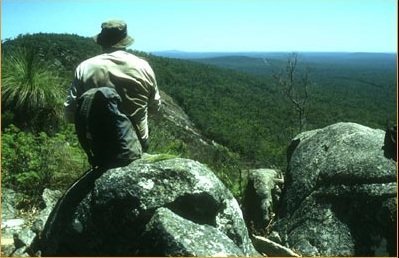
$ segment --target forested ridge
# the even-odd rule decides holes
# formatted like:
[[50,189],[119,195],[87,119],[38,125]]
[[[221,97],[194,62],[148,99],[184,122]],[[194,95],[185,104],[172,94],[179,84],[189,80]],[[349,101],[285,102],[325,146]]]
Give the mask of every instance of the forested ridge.
[[[308,69],[313,83],[309,117],[316,126],[334,121],[356,121],[372,127],[382,127],[388,118],[393,121],[396,119],[396,54],[392,53],[300,53],[299,58],[301,69]],[[245,53],[240,53],[240,55],[234,56],[207,58],[196,58],[191,60],[197,62],[249,73],[254,75],[271,77],[275,71],[284,65],[288,53]],[[360,110],[369,113],[359,115]],[[332,111],[330,107],[336,107]]]
[[[290,103],[281,93],[272,78],[273,72],[284,67],[286,55],[267,59],[270,64],[266,66],[263,59],[240,56],[231,56],[208,59],[193,59],[188,61],[150,56],[161,86],[175,98],[197,124],[207,135],[241,153],[248,159],[266,165],[283,165],[286,144],[297,133],[296,122],[297,118]],[[300,56],[299,73],[309,70],[309,75],[312,82],[309,91],[309,100],[306,115],[306,130],[323,127],[337,122],[346,121],[355,122],[375,128],[385,129],[388,119],[392,125],[396,123],[396,63],[394,54],[347,54],[349,55]],[[192,64],[192,61],[206,64],[206,66]],[[219,66],[223,69],[214,69]]]
[[[194,157],[210,166],[222,170],[226,181],[238,182],[232,177],[237,177],[237,171],[249,167],[274,167],[284,170],[286,163],[286,149],[291,138],[298,133],[297,118],[291,104],[280,91],[273,80],[271,70],[266,69],[262,74],[262,65],[251,70],[237,69],[223,65],[216,65],[208,61],[201,65],[198,61],[160,57],[141,52],[133,51],[137,55],[147,59],[155,72],[160,90],[164,91],[174,98],[204,135],[229,148],[214,152],[219,155],[214,157],[209,153],[201,152],[203,159],[194,154],[196,146],[187,147],[187,142],[179,138],[179,131],[169,125],[151,123],[152,146],[150,152],[162,152],[189,158]],[[45,179],[48,185],[65,185],[82,173],[87,166],[86,158],[77,141],[73,127],[64,123],[62,117],[62,103],[72,78],[75,67],[83,60],[100,53],[101,49],[91,39],[69,34],[41,34],[21,35],[15,39],[2,42],[2,89],[10,86],[11,66],[16,64],[13,58],[23,49],[22,57],[33,52],[32,65],[42,67],[50,73],[50,77],[57,77],[62,94],[54,106],[37,105],[30,109],[33,113],[25,113],[27,99],[22,99],[17,103],[5,100],[7,91],[2,90],[2,183],[11,187],[19,185],[21,189],[27,185],[38,184],[38,191],[47,184],[39,184]],[[384,129],[388,118],[396,124],[396,66],[379,59],[377,68],[372,65],[373,59],[362,62],[348,62],[346,66],[342,67],[314,59],[308,62],[301,63],[301,72],[306,65],[311,67],[310,75],[313,82],[310,88],[310,96],[307,108],[306,130],[323,127],[336,122],[345,121],[356,122],[370,127]],[[225,58],[224,62],[232,64],[247,60],[248,67],[253,64],[251,58]],[[274,69],[284,68],[285,59],[271,59]],[[237,170],[229,175],[228,171],[232,166]],[[232,183],[228,187],[232,187],[237,183]],[[42,97],[41,101],[49,101]],[[54,180],[54,174],[58,175]]]

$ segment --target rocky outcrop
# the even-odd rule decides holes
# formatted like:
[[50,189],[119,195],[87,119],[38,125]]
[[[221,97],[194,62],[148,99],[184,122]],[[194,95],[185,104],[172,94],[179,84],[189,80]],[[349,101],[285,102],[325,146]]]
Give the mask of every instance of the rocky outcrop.
[[274,228],[281,236],[283,244],[305,256],[396,256],[396,165],[394,161],[384,156],[384,131],[371,129],[354,123],[338,123],[322,129],[302,133],[293,140],[289,149],[289,163],[286,177],[285,188],[282,198],[280,218]]
[[10,189],[2,188],[2,197],[1,238],[1,256],[27,256],[30,252],[29,247],[38,232],[42,230],[42,228],[48,217],[51,211],[54,207],[57,201],[61,196],[61,191],[55,190],[45,189],[42,195],[42,198],[45,205],[44,209],[38,212],[32,213],[27,212],[22,214],[17,208],[18,205],[17,200],[22,198],[22,196]]
[[272,221],[275,215],[275,210],[281,194],[281,188],[284,182],[281,173],[273,169],[254,169],[248,171],[248,182],[244,193],[242,206],[243,208],[244,217],[248,227],[254,231],[253,233],[264,233],[267,227]]
[[167,208],[158,208],[150,221],[146,226],[145,230],[142,236],[144,245],[141,248],[141,254],[155,256],[202,256],[244,256],[243,251],[229,238],[223,233],[214,227],[206,224],[198,224],[179,216]]
[[238,204],[229,191],[207,167],[195,161],[180,158],[164,160],[159,160],[155,157],[146,156],[125,167],[112,169],[105,171],[95,171],[86,175],[67,192],[51,215],[39,240],[35,242],[34,250],[41,250],[43,256],[156,256],[199,255],[203,256],[220,255],[258,255],[251,243]]
[[17,201],[19,194],[14,191],[14,190],[3,187],[1,189],[1,214],[2,222],[7,219],[14,219],[17,214],[17,208],[16,210]]
[[201,146],[204,148],[212,149],[213,141],[203,136],[199,130],[195,126],[188,116],[184,111],[175,101],[175,100],[163,91],[160,91],[160,95],[162,100],[162,106],[158,115],[157,119],[153,119],[158,123],[165,123],[173,126],[173,130],[178,131],[177,137],[182,139],[186,142],[193,142],[197,146]]
[[200,135],[194,124],[193,124],[188,116],[184,111],[174,100],[174,99],[167,94],[163,91],[160,91],[160,95],[162,100],[162,107],[161,111],[163,118],[170,121],[176,126],[188,131],[194,136],[195,135]]

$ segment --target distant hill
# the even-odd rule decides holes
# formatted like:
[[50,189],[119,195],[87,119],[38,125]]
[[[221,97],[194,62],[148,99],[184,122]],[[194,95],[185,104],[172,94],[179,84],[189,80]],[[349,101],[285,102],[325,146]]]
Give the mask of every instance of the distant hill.
[[[192,52],[176,50],[168,50],[164,51],[154,51],[149,53],[156,56],[172,58],[185,59],[194,59],[215,58],[219,58],[235,56],[247,57],[256,58],[265,58],[284,59],[292,52]],[[300,56],[315,60],[319,60],[323,62],[329,59],[331,60],[334,59],[342,60],[347,59],[384,59],[388,58],[392,59],[396,59],[396,53],[385,53],[363,52],[299,52]]]
[[191,52],[175,50],[168,50],[164,51],[154,51],[150,54],[157,56],[170,58],[185,59],[191,59],[214,58],[221,57],[238,56],[260,58],[268,57],[271,58],[284,58],[290,53],[286,52]]
[[155,56],[170,58],[183,59],[205,58],[209,58],[218,57],[229,56],[233,54],[231,53],[217,52],[190,52],[175,50],[169,50],[165,51],[154,51],[150,53]]
[[[303,65],[310,67],[312,69],[317,68],[317,66],[322,66],[319,68],[329,67],[336,67],[344,70],[351,66],[357,66],[358,70],[364,72],[364,69],[376,69],[378,70],[387,69],[390,73],[396,69],[396,54],[392,53],[299,53],[300,61]],[[180,57],[186,59],[201,63],[215,65],[221,67],[234,69],[239,71],[243,71],[260,75],[270,72],[273,67],[276,68],[284,63],[290,53],[255,53],[218,53],[211,57],[211,53],[205,53],[202,58],[199,53],[192,54],[188,53]]]
[[[397,58],[396,54],[390,53],[299,53],[299,69],[308,69],[313,83],[312,94],[316,96],[317,101],[309,106],[313,115],[330,112],[326,109],[332,109],[333,117],[340,118],[344,121],[356,121],[374,127],[381,127],[387,120],[396,121],[396,87],[397,69],[396,64]],[[288,53],[239,53],[240,55],[205,58],[191,58],[190,60],[196,62],[233,70],[264,77],[270,79],[273,73],[278,72],[286,63]],[[316,118],[322,125],[327,117]],[[359,116],[353,114],[364,111],[364,114]]]
[[[248,56],[234,55],[229,56],[223,56],[208,58],[190,58],[189,60],[200,63],[204,64],[208,64],[223,68],[226,68],[234,70],[253,74],[261,76],[266,75],[270,75],[272,71],[272,68],[268,58],[252,57]],[[277,59],[274,57],[273,61],[277,60],[282,61],[284,57],[278,57],[281,59]]]

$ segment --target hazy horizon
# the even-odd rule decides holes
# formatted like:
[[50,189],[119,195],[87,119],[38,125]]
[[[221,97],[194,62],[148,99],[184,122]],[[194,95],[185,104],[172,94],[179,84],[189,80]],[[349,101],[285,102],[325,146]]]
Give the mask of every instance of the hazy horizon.
[[393,52],[367,52],[339,51],[290,51],[288,50],[286,51],[241,51],[237,50],[233,51],[190,51],[178,50],[172,49],[174,50],[161,50],[147,51],[152,53],[161,52],[175,52],[180,53],[178,52],[185,53],[277,53],[275,54],[282,53],[290,53],[294,52],[298,53],[321,54],[325,53],[332,54],[397,54],[397,51]]

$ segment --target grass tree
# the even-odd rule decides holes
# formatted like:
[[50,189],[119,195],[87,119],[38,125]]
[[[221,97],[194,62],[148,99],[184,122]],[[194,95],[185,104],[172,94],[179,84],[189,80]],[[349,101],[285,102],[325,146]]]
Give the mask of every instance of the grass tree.
[[12,113],[13,117],[12,122],[18,126],[25,129],[30,129],[34,131],[50,131],[59,124],[62,113],[62,102],[64,95],[64,82],[50,66],[43,61],[35,51],[31,49],[19,48],[3,57],[2,64],[2,116],[7,112]]

